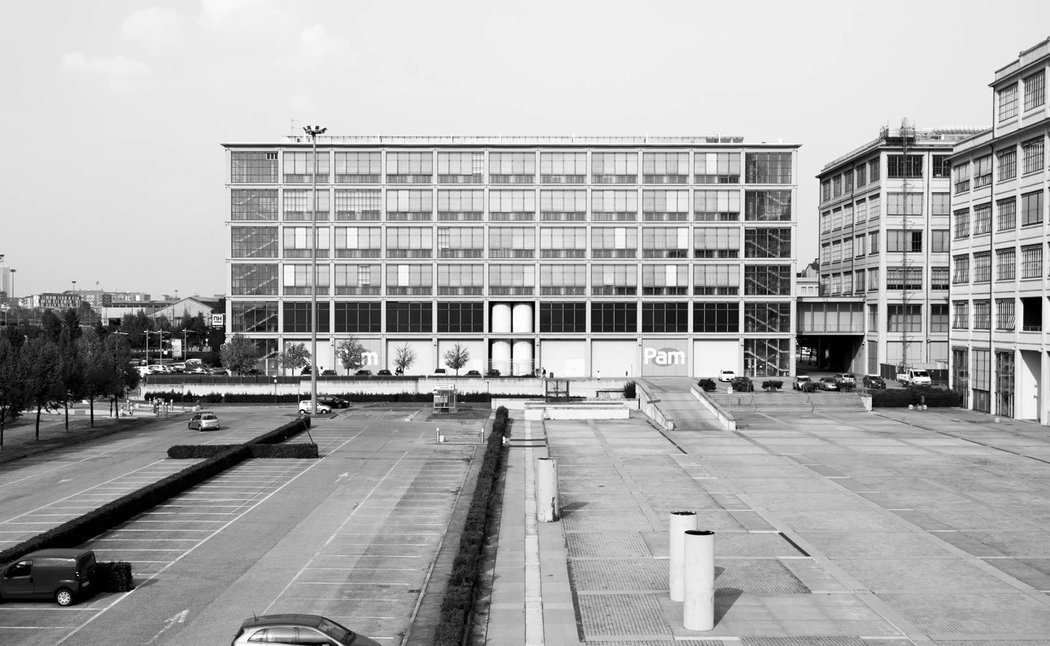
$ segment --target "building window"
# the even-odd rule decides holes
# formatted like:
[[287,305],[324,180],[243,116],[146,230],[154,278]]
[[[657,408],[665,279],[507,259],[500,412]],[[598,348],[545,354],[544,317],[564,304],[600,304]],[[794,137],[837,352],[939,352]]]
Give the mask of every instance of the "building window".
[[739,265],[713,264],[700,264],[693,267],[694,295],[738,295],[740,290],[740,272]]
[[439,221],[481,221],[484,217],[484,190],[440,190],[438,194],[437,212]]
[[233,226],[231,230],[231,258],[278,258],[278,227],[243,227]]
[[1017,115],[1018,101],[1018,90],[1016,84],[1004,88],[998,91],[998,109],[1000,122],[1013,118]]
[[642,227],[642,252],[643,258],[689,258],[689,227]]
[[991,204],[978,205],[973,207],[973,230],[972,232],[974,236],[991,233]]
[[970,215],[969,210],[964,208],[954,212],[954,237],[957,239],[969,237],[970,227]]
[[276,221],[278,217],[278,191],[274,189],[232,189],[231,194],[232,199],[231,210],[231,221]]
[[946,304],[930,304],[930,325],[929,323],[930,332],[934,334],[939,333],[946,333],[949,329],[949,306]]
[[821,180],[821,202],[825,202],[831,199],[831,182],[829,179]]
[[250,264],[232,263],[231,268],[231,295],[271,295],[276,296],[278,292],[278,264]]
[[328,221],[330,212],[330,198],[328,190],[320,190],[315,192],[311,190],[299,190],[285,189],[283,197],[283,220],[288,221]]
[[922,314],[920,305],[901,305],[889,304],[887,307],[887,332],[922,332]]
[[[308,333],[312,331],[311,322],[312,302],[289,302],[285,301],[283,305],[283,332],[288,333]],[[329,316],[329,302],[317,302],[317,332],[330,333]]]
[[738,258],[741,245],[740,228],[716,227],[699,227],[694,230],[694,258]]
[[380,184],[382,177],[382,154],[378,151],[337,152],[335,154],[335,183],[340,184]]
[[990,329],[991,323],[991,309],[989,300],[975,300],[973,303],[973,329]]
[[278,303],[274,301],[232,301],[231,306],[231,330],[236,333],[275,333],[279,331],[278,322]]
[[1044,139],[1041,135],[1040,137],[1023,142],[1022,145],[1023,167],[1022,171],[1025,175],[1032,173],[1040,172],[1045,168],[1044,149]]
[[877,182],[880,178],[880,172],[881,168],[879,159],[874,159],[869,162],[868,165],[870,180],[872,182]]
[[386,303],[386,333],[431,333],[433,329],[433,315],[432,302],[402,302],[392,301]]
[[342,302],[338,301],[334,303],[335,333],[381,333],[381,318],[382,312],[381,303],[375,301],[371,302]]
[[689,170],[689,153],[655,152],[643,152],[643,183],[650,184],[688,184]]
[[488,258],[534,258],[536,245],[536,229],[532,227],[493,227],[489,229]]
[[880,250],[879,237],[879,231],[871,231],[868,236],[868,250],[869,254],[878,254]]
[[788,152],[750,152],[745,154],[746,182],[750,184],[790,184],[792,180],[792,154]]
[[674,191],[670,190],[643,190],[642,201],[643,220],[648,221],[687,221],[689,217],[689,192],[685,190]]
[[688,333],[688,326],[689,303],[685,302],[642,302],[642,333]]
[[784,302],[744,302],[744,331],[748,333],[777,332],[787,332],[791,331],[790,318],[790,312],[791,304]]
[[382,250],[382,230],[378,227],[335,227],[335,245],[334,254],[336,258],[380,258]]
[[494,221],[530,221],[535,220],[536,204],[536,193],[531,190],[494,190],[489,192],[489,220]]
[[1040,189],[1039,191],[1025,194],[1021,196],[1022,227],[1043,222],[1043,193]]
[[587,175],[587,154],[583,152],[540,152],[540,182],[547,184],[585,184]]
[[437,269],[437,275],[438,295],[447,296],[482,295],[484,286],[484,265],[478,264],[438,264]]
[[789,265],[745,265],[744,272],[745,295],[791,295],[791,269]]
[[433,254],[433,230],[428,227],[390,227],[386,228],[386,257],[391,258],[431,258]]
[[969,256],[965,254],[953,256],[953,269],[952,284],[965,284],[969,282]]
[[1011,298],[996,299],[996,330],[1014,330],[1015,326],[1015,301],[1012,297]]
[[688,267],[683,265],[643,264],[642,269],[642,295],[686,295],[688,291]]
[[868,221],[875,222],[880,218],[881,208],[881,202],[879,196],[873,196],[868,198]]
[[401,190],[386,190],[386,220],[391,221],[428,221],[433,219],[433,192],[429,190]]
[[790,221],[792,217],[792,202],[790,190],[770,190],[768,191],[747,191],[745,195],[745,220],[752,221]]
[[592,153],[592,184],[637,184],[638,176],[638,157],[636,153],[620,152]]
[[887,155],[887,178],[922,178],[923,155]]
[[887,230],[887,252],[900,252],[917,253],[922,251],[922,231],[892,230]]
[[949,156],[945,155],[933,155],[932,157],[931,170],[933,178],[950,178],[950,167]]
[[698,151],[694,157],[694,183],[699,184],[718,184],[731,183],[736,184],[740,183],[740,153],[707,153]]
[[1014,248],[1001,249],[996,251],[996,281],[1014,280],[1016,276],[1016,252]]
[[790,367],[794,354],[794,342],[790,339],[781,338],[757,339],[744,339],[744,364],[745,374],[752,377],[782,377],[790,374]]
[[997,214],[997,231],[1013,230],[1016,226],[1016,214],[1017,204],[1016,197],[1011,197],[996,202]]
[[548,221],[585,221],[587,214],[587,195],[585,190],[542,190],[540,194],[540,208],[541,220]]
[[334,266],[335,272],[335,295],[377,295],[381,294],[382,280],[381,265],[377,264],[360,265],[338,264]]
[[400,296],[407,295],[418,296],[431,295],[433,290],[433,268],[431,264],[420,265],[416,264],[386,264],[386,288],[387,294]]
[[859,188],[867,184],[867,170],[866,166],[862,164],[854,169],[856,186]]
[[946,229],[933,229],[931,232],[931,253],[947,253],[949,250],[950,240],[949,231]]
[[540,258],[582,258],[586,257],[587,239],[587,229],[583,227],[542,227],[540,231]]
[[[309,295],[313,293],[313,288],[311,278],[311,264],[284,264],[283,269],[283,294],[288,295]],[[329,288],[329,269],[327,265],[318,265],[316,274],[317,280],[317,293],[327,295]]]
[[991,281],[991,252],[973,253],[973,283],[986,283]]
[[1017,173],[1017,153],[1015,148],[1014,148],[997,153],[998,171],[998,181],[1004,181],[1014,179]]
[[638,194],[634,191],[602,190],[592,190],[591,195],[591,216],[593,221],[637,221],[638,203]]
[[931,193],[930,210],[931,215],[936,216],[946,216],[950,214],[950,193]]
[[[299,152],[285,151],[283,162],[283,179],[285,184],[308,184],[313,181],[315,169],[313,152]],[[328,184],[329,179],[329,152],[318,152],[316,170],[318,183]]]
[[1022,278],[1042,278],[1042,245],[1036,245],[1026,245],[1021,248]]
[[637,228],[619,227],[592,227],[591,232],[591,254],[593,258],[633,258],[637,257],[638,235]]
[[886,278],[886,289],[891,290],[917,290],[922,289],[923,271],[922,267],[887,267]]
[[953,315],[952,324],[952,329],[969,329],[969,306],[968,301],[962,300],[952,302]]
[[879,320],[879,306],[876,304],[872,304],[868,306],[868,320],[867,324],[869,333],[879,330],[878,318]]
[[753,228],[749,227],[745,229],[744,244],[745,258],[791,258],[791,228]]
[[923,196],[919,193],[903,194],[905,193],[887,193],[887,215],[923,215]]
[[1024,96],[1024,110],[1027,111],[1045,104],[1045,71],[1041,71],[1026,77],[1023,81],[1025,89]]
[[438,162],[437,178],[439,184],[482,184],[484,180],[484,152],[444,152],[438,151]]
[[954,190],[955,194],[959,194],[969,191],[970,187],[970,163],[963,162],[952,168]]
[[843,191],[845,194],[849,194],[853,192],[854,188],[854,177],[852,172],[846,171],[843,175]]
[[740,217],[741,206],[740,201],[740,192],[736,190],[697,190],[694,194],[694,220],[699,221],[738,221]]
[[437,233],[438,258],[481,258],[484,254],[484,228],[464,226],[462,227],[439,227]]
[[531,152],[489,152],[489,182],[493,184],[530,184],[535,183],[536,167],[536,155]]
[[976,159],[973,163],[973,188],[977,189],[991,184],[992,180],[992,156],[989,154]]
[[950,286],[950,272],[948,267],[931,267],[930,272],[930,286],[932,290],[948,290]]
[[591,307],[591,333],[637,333],[637,305],[633,302],[592,302]]
[[[326,227],[284,227],[283,232],[283,258],[329,258],[330,229]],[[316,253],[313,245],[316,239]]]
[[693,307],[693,333],[739,333],[739,304],[735,302],[726,303],[722,302],[694,302]]
[[484,333],[484,304],[479,302],[439,302],[437,312],[437,333]]
[[505,265],[493,264],[488,266],[489,272],[489,290],[490,294],[503,296],[508,295],[534,295],[536,283],[535,265]]
[[397,152],[389,151],[386,157],[386,182],[392,184],[428,184],[433,182],[433,154],[429,152]]
[[539,307],[539,333],[586,333],[586,302],[540,302]]
[[231,152],[231,183],[238,184],[278,184],[278,152],[263,152]]
[[586,265],[573,265],[541,264],[540,269],[540,294],[545,296],[552,295],[584,295],[586,291]]
[[380,221],[382,212],[382,198],[380,189],[337,190],[335,192],[335,220],[340,221]]

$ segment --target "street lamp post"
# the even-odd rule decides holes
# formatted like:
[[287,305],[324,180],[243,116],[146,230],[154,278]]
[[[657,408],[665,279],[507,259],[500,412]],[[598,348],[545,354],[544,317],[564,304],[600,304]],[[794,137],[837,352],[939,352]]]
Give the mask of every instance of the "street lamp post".
[[317,173],[318,169],[317,150],[317,136],[326,132],[326,128],[318,126],[305,126],[304,131],[312,138],[313,162],[312,185],[312,197],[313,205],[311,214],[313,237],[311,253],[312,263],[311,288],[311,359],[313,363],[311,371],[311,411],[312,415],[317,415],[317,331],[318,327],[317,302],[317,248],[318,244],[317,221]]

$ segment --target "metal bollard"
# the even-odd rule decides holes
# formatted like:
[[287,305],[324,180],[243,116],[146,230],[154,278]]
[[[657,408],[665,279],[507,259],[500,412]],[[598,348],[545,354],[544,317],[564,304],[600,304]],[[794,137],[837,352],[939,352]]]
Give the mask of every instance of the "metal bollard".
[[536,463],[536,494],[537,520],[541,522],[554,522],[560,518],[558,499],[557,478],[557,459],[549,458],[537,458]]
[[698,529],[697,513],[689,511],[677,511],[670,514],[669,531],[669,578],[670,600],[678,602],[682,602],[684,598],[684,576],[685,572],[684,557],[685,531]]
[[685,629],[696,631],[711,631],[714,627],[714,531],[690,530],[685,532],[684,561],[684,588],[683,625]]

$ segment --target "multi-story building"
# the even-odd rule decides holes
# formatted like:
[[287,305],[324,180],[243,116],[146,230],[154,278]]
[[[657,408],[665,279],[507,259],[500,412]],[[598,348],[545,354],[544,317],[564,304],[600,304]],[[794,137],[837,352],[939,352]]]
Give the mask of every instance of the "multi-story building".
[[229,213],[227,332],[248,335],[270,356],[291,344],[310,343],[314,280],[318,299],[318,368],[336,367],[338,345],[352,337],[366,347],[366,368],[393,368],[398,351],[416,355],[408,374],[426,374],[443,365],[446,352],[457,344],[470,352],[469,369],[519,375],[543,371],[561,376],[713,375],[727,367],[756,377],[792,373],[797,144],[748,144],[736,137],[667,138],[317,137],[316,195],[311,138],[292,136],[278,143],[225,143]]
[[1048,320],[1047,205],[1048,176],[1046,150],[1050,119],[1046,88],[1050,38],[1020,53],[1018,59],[996,71],[993,83],[992,129],[959,144],[952,158],[952,224],[951,359],[952,383],[971,409],[1050,424],[1050,346],[1047,341]]
[[950,157],[954,144],[978,133],[979,129],[946,129],[918,130],[904,125],[900,128],[882,128],[877,138],[826,165],[818,176],[820,187],[820,295],[836,300],[842,316],[853,322],[831,341],[832,351],[855,372],[892,375],[900,365],[948,369]]

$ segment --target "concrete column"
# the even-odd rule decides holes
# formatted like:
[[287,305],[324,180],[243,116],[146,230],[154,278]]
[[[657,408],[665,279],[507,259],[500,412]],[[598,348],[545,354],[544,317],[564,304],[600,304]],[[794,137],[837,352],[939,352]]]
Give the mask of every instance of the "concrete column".
[[684,588],[683,625],[685,629],[696,631],[711,631],[714,627],[714,531],[690,530],[685,532],[684,547]]
[[669,533],[669,577],[670,599],[681,603],[684,599],[684,578],[685,572],[684,555],[685,531],[698,529],[697,513],[690,511],[677,511],[670,514]]
[[536,463],[536,490],[537,520],[541,522],[554,522],[560,518],[557,483],[557,459],[549,458],[537,458]]

